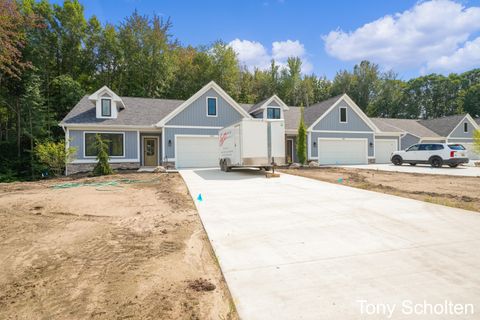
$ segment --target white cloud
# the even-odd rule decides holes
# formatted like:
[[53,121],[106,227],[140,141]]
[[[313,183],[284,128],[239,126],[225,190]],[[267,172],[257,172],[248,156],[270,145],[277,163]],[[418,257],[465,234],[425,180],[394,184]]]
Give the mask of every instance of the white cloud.
[[461,4],[450,0],[432,0],[434,1],[419,2],[412,8],[404,12],[386,16],[367,24],[351,32],[345,32],[341,30],[332,31],[324,37],[326,52],[332,56],[345,61],[356,61],[367,59],[383,64],[387,67],[420,67],[435,68],[440,67],[454,71],[459,64],[453,65],[441,65],[436,61],[456,54],[463,46],[472,34],[480,30],[480,7],[465,7]]
[[270,57],[267,52],[265,48],[261,43],[253,41],[236,39],[229,43],[229,46],[238,54],[238,58],[240,62],[248,67],[253,69],[255,67],[263,69],[268,67],[270,63]]
[[288,40],[284,41],[277,41],[272,43],[272,55],[275,60],[283,60],[289,57],[304,57],[305,53],[304,45],[297,40],[295,41]]
[[474,67],[480,66],[480,37],[478,37],[472,41],[467,41],[463,47],[458,49],[451,55],[447,56],[443,56],[435,60],[428,63],[428,70],[441,70],[448,71],[453,70],[460,71],[465,71]]
[[254,68],[265,69],[269,68],[272,59],[275,59],[276,62],[281,68],[286,66],[287,59],[290,57],[298,57],[302,59],[302,73],[309,73],[313,70],[313,66],[306,57],[306,51],[303,44],[297,40],[276,41],[272,43],[271,53],[268,52],[264,45],[255,41],[245,40],[241,40],[237,38],[229,43],[229,46],[233,48],[238,55],[238,58],[241,64],[247,66],[248,70],[253,70]]

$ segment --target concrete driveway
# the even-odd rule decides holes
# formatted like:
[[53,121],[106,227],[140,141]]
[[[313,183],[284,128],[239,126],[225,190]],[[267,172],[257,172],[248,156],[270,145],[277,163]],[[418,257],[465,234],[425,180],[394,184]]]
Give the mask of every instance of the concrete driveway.
[[451,168],[447,166],[440,168],[433,168],[429,165],[420,165],[412,166],[405,164],[400,166],[396,166],[392,164],[370,164],[368,165],[340,165],[334,167],[339,167],[352,168],[374,170],[390,171],[399,172],[415,173],[426,174],[439,174],[446,175],[459,176],[480,177],[480,167],[468,166],[460,166],[456,168]]
[[[282,174],[280,178],[268,179],[257,172],[249,171],[225,173],[215,169],[180,171],[190,191],[217,256],[241,318],[252,319],[386,319],[393,308],[391,319],[479,319],[480,313],[480,214],[398,197]],[[447,313],[441,316],[428,314],[433,305],[446,303],[466,305],[465,313],[457,317]],[[409,304],[424,306],[416,311],[426,310],[424,314],[408,317]],[[200,193],[203,201],[197,200]],[[471,307],[475,314],[468,313]]]

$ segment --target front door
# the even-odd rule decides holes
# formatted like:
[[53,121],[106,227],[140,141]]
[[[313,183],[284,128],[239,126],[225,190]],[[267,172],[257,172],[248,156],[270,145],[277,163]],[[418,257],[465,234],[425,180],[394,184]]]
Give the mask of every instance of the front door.
[[158,164],[158,154],[157,156],[158,149],[157,142],[157,138],[151,138],[145,137],[144,140],[144,153],[143,151],[144,159],[144,165],[147,166],[157,166]]
[[287,163],[292,163],[293,161],[293,139],[287,139],[286,142],[287,142],[286,151],[286,157]]

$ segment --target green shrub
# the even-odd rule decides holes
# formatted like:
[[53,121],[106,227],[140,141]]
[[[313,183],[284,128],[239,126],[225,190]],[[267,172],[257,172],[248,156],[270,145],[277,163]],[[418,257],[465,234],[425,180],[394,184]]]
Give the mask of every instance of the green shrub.
[[113,173],[113,171],[108,161],[109,161],[108,150],[108,146],[106,142],[102,140],[101,136],[97,133],[96,136],[95,147],[97,151],[97,163],[94,168],[93,173],[98,176],[101,175],[108,175]]
[[48,168],[52,175],[57,176],[63,174],[65,169],[66,163],[73,160],[77,150],[73,147],[66,148],[64,140],[56,142],[49,140],[43,142],[36,145],[34,149],[34,152],[40,163],[45,164]]
[[478,154],[480,154],[480,130],[475,130],[473,136],[473,144],[474,152]]
[[297,144],[297,156],[299,163],[304,164],[306,164],[305,163],[307,159],[307,153],[306,134],[306,130],[304,122],[303,111],[303,106],[301,109],[301,117],[298,132],[296,144]]

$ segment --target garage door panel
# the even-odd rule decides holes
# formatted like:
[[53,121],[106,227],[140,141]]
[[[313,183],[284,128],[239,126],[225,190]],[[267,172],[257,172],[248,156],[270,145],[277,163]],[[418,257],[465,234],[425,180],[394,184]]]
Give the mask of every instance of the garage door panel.
[[176,136],[176,165],[178,168],[209,167],[218,167],[218,156],[219,152],[218,145],[218,138],[209,136],[201,137],[188,137]]
[[390,163],[390,157],[392,153],[393,152],[399,149],[397,147],[397,142],[396,140],[388,139],[377,139],[375,142],[375,155],[376,163]]
[[321,164],[364,164],[368,163],[367,154],[367,139],[323,139],[319,138],[317,143],[318,147],[318,162]]

